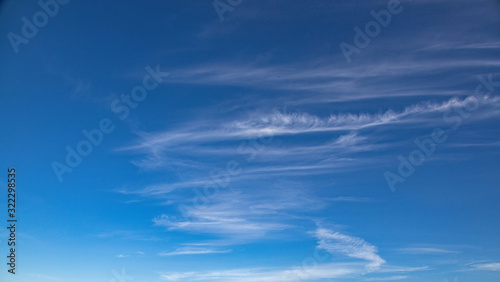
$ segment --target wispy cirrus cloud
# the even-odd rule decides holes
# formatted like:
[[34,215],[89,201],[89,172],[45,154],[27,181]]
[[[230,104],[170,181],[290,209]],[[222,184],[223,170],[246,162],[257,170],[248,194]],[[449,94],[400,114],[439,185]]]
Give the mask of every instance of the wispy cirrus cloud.
[[[314,195],[312,191],[305,189],[301,183],[290,181],[281,181],[274,183],[268,183],[267,189],[233,191],[227,190],[221,190],[217,197],[211,198],[203,205],[198,206],[188,202],[179,204],[179,212],[172,214],[163,214],[152,219],[154,225],[163,228],[171,232],[183,232],[198,235],[209,235],[213,238],[224,240],[224,246],[244,244],[287,237],[292,232],[298,236],[307,237],[306,233],[299,231],[310,224],[316,213],[321,211],[336,203],[342,202],[357,203],[366,203],[372,200],[368,198],[346,197],[321,197]],[[204,252],[208,246],[208,251],[219,251],[210,244],[205,246],[193,241],[183,243],[189,247],[182,247],[177,251],[197,251]]]
[[[248,268],[224,270],[201,272],[167,273],[162,274],[160,278],[166,281],[200,281],[241,282],[264,282],[287,281],[309,281],[317,279],[328,279],[344,277],[356,274],[361,267],[357,264],[335,264],[331,263],[305,269],[300,269],[296,267],[284,268]],[[307,278],[301,278],[292,274],[297,271],[303,271],[307,273]]]
[[[134,160],[133,163],[144,168],[155,168],[167,166],[179,166],[193,169],[202,168],[207,165],[195,160],[194,156],[217,156],[221,157],[238,155],[238,145],[228,146],[220,146],[221,142],[239,141],[247,139],[267,137],[289,137],[304,136],[314,134],[336,134],[338,138],[319,144],[309,144],[305,142],[300,145],[293,145],[287,146],[286,150],[270,144],[266,149],[266,153],[261,156],[262,161],[268,160],[266,171],[272,171],[272,163],[279,163],[283,169],[283,158],[293,159],[296,163],[287,161],[292,171],[293,167],[300,168],[306,163],[314,162],[318,164],[328,155],[333,156],[337,159],[349,158],[348,153],[377,150],[385,145],[381,135],[370,138],[362,133],[382,128],[391,128],[396,129],[401,126],[426,127],[434,127],[444,123],[443,114],[456,108],[462,108],[476,100],[484,108],[468,120],[475,120],[486,119],[500,115],[500,99],[496,96],[469,96],[465,98],[453,98],[440,102],[427,101],[407,106],[398,111],[390,109],[381,113],[339,113],[326,116],[313,115],[306,112],[284,113],[274,111],[270,113],[253,113],[244,118],[226,123],[214,122],[209,125],[205,123],[196,123],[185,125],[181,128],[155,133],[139,133],[140,138],[136,143],[119,150],[142,154],[142,158]],[[348,160],[341,163],[348,165]],[[394,145],[393,139],[390,145]],[[184,152],[181,156],[178,152]]]
[[[256,202],[251,203],[235,194],[228,194],[224,195],[220,195],[217,200],[204,207],[200,208],[193,206],[186,206],[182,217],[172,216],[164,214],[153,219],[154,226],[164,227],[172,231],[177,230],[201,234],[215,234],[238,241],[247,241],[265,237],[268,233],[280,231],[293,227],[293,225],[283,222],[283,218],[270,217],[269,214],[273,212],[268,210],[265,205],[261,206]],[[275,209],[281,209],[277,205]]]
[[[219,281],[223,282],[228,281],[241,282],[260,281],[264,282],[279,281],[316,281],[320,279],[349,278],[359,278],[371,273],[395,273],[421,271],[427,269],[426,267],[388,267],[384,269],[381,268],[385,262],[377,253],[377,248],[360,238],[350,236],[324,228],[319,228],[312,233],[318,241],[316,248],[325,250],[330,253],[338,256],[337,260],[344,257],[359,260],[363,262],[342,262],[334,263],[328,262],[318,263],[307,266],[297,267],[282,267],[226,269],[201,272],[167,272],[160,275],[161,279],[168,281]],[[400,280],[408,277],[400,275],[385,278],[385,280]],[[383,278],[371,278],[367,277],[365,281],[375,281],[384,280]]]
[[482,263],[478,264],[474,264],[472,265],[473,269],[477,270],[494,271],[500,271],[500,263]]
[[403,275],[399,275],[395,276],[384,277],[370,278],[366,278],[365,281],[392,281],[401,280],[409,278],[409,276]]
[[162,256],[166,256],[187,255],[196,255],[215,254],[220,254],[229,253],[233,250],[227,249],[229,250],[221,250],[208,248],[194,247],[183,247],[170,252],[162,252],[157,255]]
[[[317,281],[320,279],[337,279],[341,278],[348,279],[359,279],[366,271],[362,263],[324,263],[316,266],[279,268],[247,268],[200,272],[168,272],[161,274],[160,279],[167,281],[204,281],[237,282],[264,282],[287,281]],[[366,281],[376,281],[399,280],[408,278],[408,276],[399,275],[382,278],[365,278]],[[412,269],[408,268],[405,272],[420,271],[423,269]]]
[[[147,148],[161,150],[165,147],[193,143],[206,143],[224,140],[237,140],[270,136],[304,134],[322,132],[334,132],[351,131],[392,124],[417,123],[424,121],[427,114],[442,113],[453,108],[462,107],[471,102],[471,99],[477,99],[481,105],[490,105],[496,110],[500,105],[500,98],[496,96],[470,96],[464,98],[452,98],[441,103],[431,102],[424,102],[408,106],[400,111],[388,110],[380,114],[358,113],[340,113],[322,117],[306,113],[284,113],[276,112],[265,114],[254,114],[245,119],[225,123],[218,127],[210,128],[202,124],[182,126],[182,129],[153,134],[143,134],[143,140],[134,145],[122,148],[121,150],[139,150]],[[341,143],[352,139],[356,136],[351,134],[349,138],[345,137],[336,141]]]
[[[202,84],[272,89],[290,92],[291,96],[304,92],[308,93],[308,98],[297,96],[293,103],[315,103],[357,101],[368,99],[427,96],[443,96],[468,95],[466,88],[459,87],[463,80],[472,81],[476,78],[471,74],[471,70],[476,70],[478,74],[484,73],[486,68],[492,71],[500,66],[500,61],[489,58],[479,58],[441,57],[437,60],[434,54],[429,54],[429,58],[417,61],[413,60],[404,62],[400,61],[386,60],[382,62],[375,62],[369,66],[321,66],[311,67],[311,64],[282,66],[250,66],[246,63],[242,65],[214,63],[204,66],[197,66],[187,69],[174,70],[169,83]],[[481,48],[492,48],[499,43],[495,42],[479,44],[465,44],[459,45],[446,42],[442,44],[428,46],[419,50],[438,52],[451,49],[455,50]],[[435,80],[427,78],[429,73],[447,73],[452,72],[464,79],[450,86],[449,81]],[[427,77],[425,84],[402,83],[404,77]]]
[[107,239],[121,239],[125,240],[144,241],[154,241],[161,240],[161,238],[154,236],[152,236],[146,232],[133,230],[115,230],[113,231],[105,232],[97,234],[93,234],[91,235],[98,238]]
[[459,253],[458,251],[448,250],[440,248],[428,247],[409,247],[407,248],[400,248],[398,251],[402,253],[411,254],[454,254]]
[[325,250],[333,254],[341,254],[353,258],[365,260],[369,262],[366,268],[369,271],[374,271],[379,269],[386,261],[381,258],[377,253],[378,251],[376,247],[359,238],[342,234],[338,232],[334,232],[330,230],[322,228],[319,228],[315,233],[316,238],[318,238],[318,248]]

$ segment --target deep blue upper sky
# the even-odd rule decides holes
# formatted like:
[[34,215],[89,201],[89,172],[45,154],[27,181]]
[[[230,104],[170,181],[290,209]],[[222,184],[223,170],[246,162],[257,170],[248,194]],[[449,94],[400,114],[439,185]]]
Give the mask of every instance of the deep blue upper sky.
[[[7,187],[7,167],[17,169],[18,263],[16,275],[8,274],[6,264],[8,230],[0,228],[0,281],[38,282],[137,281],[409,281],[500,281],[499,155],[500,151],[500,2],[491,0],[251,1],[247,0],[187,1],[40,1],[3,1],[0,5],[0,91],[2,187]],[[7,192],[2,188],[0,215],[5,224]]]

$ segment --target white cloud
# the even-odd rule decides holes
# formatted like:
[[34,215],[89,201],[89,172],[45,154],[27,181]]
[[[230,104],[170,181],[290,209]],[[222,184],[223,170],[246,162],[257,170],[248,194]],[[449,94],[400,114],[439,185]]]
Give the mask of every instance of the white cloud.
[[[199,272],[171,272],[162,274],[161,279],[168,281],[204,281],[237,282],[265,282],[288,281],[317,281],[318,279],[353,278],[359,278],[368,273],[390,273],[419,271],[427,269],[426,267],[388,267],[380,268],[386,262],[378,256],[376,248],[366,242],[362,239],[345,235],[322,228],[318,228],[314,233],[318,241],[317,248],[325,250],[333,254],[361,260],[366,262],[333,263],[320,262],[316,260],[308,263],[304,263],[300,266],[277,268],[246,268],[230,269]],[[401,280],[407,278],[407,276],[400,275],[381,278],[365,278],[368,281]]]
[[265,282],[288,281],[309,281],[317,279],[330,279],[344,277],[358,273],[363,268],[356,264],[335,264],[324,264],[314,267],[293,267],[280,269],[274,268],[257,268],[253,269],[249,268],[213,271],[201,272],[169,273],[162,274],[161,279],[168,281],[204,281],[237,282]]
[[116,231],[112,231],[98,234],[94,234],[91,236],[93,236],[104,239],[110,239],[112,238],[117,239],[115,238],[126,240],[148,241],[153,241],[160,240],[160,238],[155,237],[142,231],[126,230],[114,230]]
[[183,273],[172,273],[161,275],[161,278],[168,281],[177,281],[181,279],[191,278],[195,276],[196,275],[195,272],[185,272]]
[[244,238],[257,238],[265,236],[268,233],[272,231],[280,231],[291,227],[290,225],[278,223],[269,223],[262,220],[252,220],[242,217],[232,215],[228,212],[209,211],[205,210],[199,211],[194,209],[190,211],[190,218],[180,220],[172,216],[162,215],[153,219],[154,224],[157,226],[162,226],[166,227],[170,230],[180,230],[199,233],[219,234],[243,239]]
[[391,281],[407,279],[409,277],[407,276],[401,276],[401,275],[399,276],[382,277],[372,278],[368,278],[364,280],[366,281]]
[[410,254],[444,254],[459,253],[458,251],[446,250],[447,249],[428,247],[409,247],[407,248],[403,248],[399,249],[400,252]]
[[210,254],[215,254],[228,253],[232,251],[233,250],[219,250],[206,248],[182,247],[184,248],[179,248],[174,251],[170,252],[162,252],[157,255],[164,256],[187,255],[191,255]]
[[[177,230],[194,233],[209,234],[215,234],[227,239],[238,241],[251,241],[264,238],[271,232],[276,232],[291,228],[293,226],[286,222],[290,220],[284,216],[276,214],[276,211],[300,209],[308,203],[299,198],[294,193],[295,188],[290,187],[288,197],[279,197],[280,193],[267,193],[255,191],[251,193],[238,193],[225,190],[221,190],[216,197],[195,197],[198,201],[199,205],[193,205],[191,202],[180,207],[181,212],[180,217],[164,214],[153,219],[154,225],[158,226],[165,227],[169,230]],[[276,185],[276,189],[279,189],[279,185]]]
[[500,271],[500,263],[485,263],[483,264],[479,264],[473,265],[474,268],[478,270],[496,271]]
[[342,254],[352,258],[362,259],[368,261],[367,270],[372,271],[378,270],[386,261],[381,258],[377,253],[378,251],[376,247],[359,238],[346,235],[326,229],[320,228],[315,233],[315,237],[319,239],[318,248],[323,249],[333,254]]
[[[281,137],[324,133],[337,135],[335,140],[329,142],[288,146],[285,150],[271,143],[265,146],[266,154],[259,155],[265,171],[273,171],[269,164],[278,164],[281,171],[288,167],[292,170],[305,169],[304,163],[318,163],[327,156],[338,158],[349,153],[377,150],[384,147],[384,139],[379,136],[369,138],[360,134],[365,130],[372,130],[388,126],[397,127],[411,125],[415,127],[435,127],[445,123],[441,114],[454,108],[462,108],[475,98],[482,105],[486,105],[481,112],[471,117],[469,121],[499,116],[500,98],[495,96],[469,97],[463,98],[454,98],[441,102],[426,102],[414,104],[397,111],[390,109],[382,113],[339,113],[326,116],[313,115],[306,112],[283,113],[276,111],[268,113],[254,113],[245,118],[226,123],[216,121],[187,124],[181,128],[157,133],[139,133],[141,140],[135,144],[121,149],[142,155],[141,159],[137,159],[132,162],[143,168],[180,167],[195,170],[210,167],[200,159],[193,156],[226,156],[241,154],[237,143],[229,147],[221,146],[222,141],[240,141],[262,137]],[[190,182],[185,184],[170,184],[166,187],[161,185],[149,187],[152,193],[156,190],[174,189],[177,187],[190,186]],[[338,164],[351,165],[346,160]],[[192,180],[202,182],[207,179]]]
[[[408,82],[402,83],[401,77],[426,75],[430,73],[446,73],[455,72],[467,77],[472,81],[470,70],[479,68],[500,66],[500,61],[490,58],[486,58],[436,57],[429,54],[429,57],[405,61],[389,58],[383,62],[371,61],[361,65],[324,65],[318,67],[302,64],[270,66],[252,66],[240,64],[226,64],[217,62],[207,65],[175,70],[169,79],[169,83],[184,83],[214,85],[226,85],[284,90],[290,92],[307,92],[309,97],[301,100],[306,101],[320,103],[320,101],[354,101],[358,100],[391,97],[433,95],[465,95],[463,89],[452,91],[450,85],[445,84],[441,81],[428,77],[425,85],[414,85]],[[498,42],[461,45],[446,42],[438,47],[425,48],[429,52],[437,53],[446,48],[446,50],[461,48],[475,49],[482,48],[494,48]],[[442,90],[444,86],[449,90]],[[430,85],[434,86],[431,91]],[[412,49],[407,52],[416,51]],[[465,73],[463,69],[469,70]]]
[[[141,133],[143,140],[137,144],[121,149],[124,150],[141,150],[148,149],[153,153],[157,153],[175,146],[193,143],[207,143],[225,140],[236,140],[269,136],[304,134],[322,132],[347,132],[385,125],[407,123],[421,123],[423,114],[442,113],[453,108],[463,107],[475,98],[482,106],[486,104],[500,106],[500,98],[495,96],[484,96],[480,97],[470,96],[465,98],[452,98],[441,103],[431,102],[420,103],[408,106],[399,112],[391,110],[379,114],[357,113],[340,113],[322,117],[306,113],[282,113],[276,111],[272,113],[255,113],[247,118],[223,124],[216,128],[208,128],[202,124],[185,126],[181,129],[152,134]],[[348,141],[357,143],[366,139],[358,136],[354,131],[337,139],[338,144],[343,144]]]
[[406,267],[390,265],[384,265],[381,269],[376,272],[385,273],[396,273],[413,272],[429,270],[430,269],[428,266],[416,267]]

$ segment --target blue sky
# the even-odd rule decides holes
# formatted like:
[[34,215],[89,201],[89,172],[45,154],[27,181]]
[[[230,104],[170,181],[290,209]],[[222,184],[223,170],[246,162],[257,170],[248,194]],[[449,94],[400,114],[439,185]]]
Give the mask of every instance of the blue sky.
[[[500,151],[500,2],[491,0],[353,1],[120,1],[40,1],[3,1],[0,5],[0,64],[1,167],[17,169],[17,274],[8,274],[6,264],[8,229],[0,229],[1,281],[85,281],[411,281],[500,281],[499,155]],[[5,224],[7,191],[1,193],[2,219]],[[0,182],[6,188],[6,171]]]

